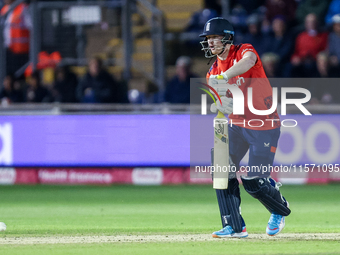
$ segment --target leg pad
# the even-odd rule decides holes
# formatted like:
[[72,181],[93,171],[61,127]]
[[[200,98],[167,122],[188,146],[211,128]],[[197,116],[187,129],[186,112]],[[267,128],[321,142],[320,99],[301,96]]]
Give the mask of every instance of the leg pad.
[[249,179],[242,176],[241,178],[245,189],[251,196],[257,199],[267,208],[270,213],[278,214],[284,216],[288,216],[291,212],[289,208],[287,207],[286,202],[283,198],[279,190],[272,186],[268,178],[253,178]]
[[220,190],[216,188],[216,193],[220,211],[222,223],[223,227],[230,225],[236,233],[242,232],[243,225],[245,225],[242,217],[240,214],[240,205],[241,201],[238,181],[235,177],[235,179],[229,179],[228,189]]

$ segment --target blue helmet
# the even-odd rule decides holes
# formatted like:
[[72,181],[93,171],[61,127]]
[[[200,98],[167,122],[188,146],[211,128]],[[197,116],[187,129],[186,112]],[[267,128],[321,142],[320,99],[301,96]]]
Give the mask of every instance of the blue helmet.
[[232,44],[233,43],[234,35],[234,31],[233,27],[229,21],[225,19],[220,17],[209,19],[206,23],[203,30],[203,33],[198,36],[202,37],[206,37],[205,38],[204,40],[200,42],[202,46],[202,50],[206,51],[205,52],[205,57],[210,58],[216,56],[211,51],[208,45],[207,39],[206,36],[211,35],[220,35],[224,36],[221,40],[222,43],[224,47],[223,48],[221,52],[221,53],[225,50],[225,46],[228,44]]

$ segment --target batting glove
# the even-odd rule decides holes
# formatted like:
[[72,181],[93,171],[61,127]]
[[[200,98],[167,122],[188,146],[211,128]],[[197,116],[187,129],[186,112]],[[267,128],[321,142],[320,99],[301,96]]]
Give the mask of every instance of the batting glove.
[[210,75],[209,78],[210,79],[224,80],[224,82],[228,82],[229,79],[225,72],[224,72],[219,75]]
[[[209,85],[215,89],[218,94],[218,95],[222,96],[226,96],[226,92],[229,90],[223,86],[227,84],[227,82],[226,81],[222,79],[210,78],[209,79]],[[210,92],[212,92],[211,89]]]
[[229,79],[225,72],[224,73],[220,73],[222,74],[218,76],[217,79],[222,79],[226,82],[228,82]]
[[233,98],[228,98],[230,97],[221,96],[222,106],[218,99],[216,102],[216,105],[215,103],[211,104],[210,109],[211,112],[216,113],[217,111],[217,110],[223,113],[228,115],[232,113],[233,109]]

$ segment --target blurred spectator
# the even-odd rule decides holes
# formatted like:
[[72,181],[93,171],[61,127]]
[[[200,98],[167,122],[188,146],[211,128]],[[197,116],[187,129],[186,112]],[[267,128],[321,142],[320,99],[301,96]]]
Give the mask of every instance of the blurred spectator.
[[222,0],[204,0],[204,4],[205,8],[206,8],[216,11],[218,16],[221,16],[222,14],[222,8],[221,4]]
[[264,5],[265,1],[266,0],[254,0],[250,1],[248,0],[233,0],[231,4],[233,7],[237,5],[241,5],[246,11],[249,14],[251,14],[257,10],[260,6]]
[[201,32],[202,28],[209,19],[213,18],[218,16],[216,11],[211,9],[206,8],[204,9],[194,13],[190,20],[188,25],[186,29],[185,28],[185,32]]
[[340,0],[332,0],[332,1],[329,6],[328,11],[326,15],[325,20],[326,25],[331,25],[333,22],[332,18],[335,17],[333,16],[340,13]]
[[78,82],[76,75],[70,71],[68,66],[60,66],[55,69],[54,81],[52,90],[54,95],[54,100],[58,102],[66,103],[70,103],[77,102],[76,93],[77,86]]
[[195,32],[200,33],[206,22],[210,19],[219,16],[218,12],[214,8],[214,2],[212,1],[205,1],[205,5],[204,8],[194,13],[190,20],[188,25],[186,29],[184,30],[187,32]]
[[333,28],[331,33],[329,34],[328,43],[328,47],[330,59],[330,64],[335,67],[339,66],[340,62],[340,46],[339,48],[340,42],[340,14],[336,14],[338,15],[334,15],[332,19],[333,26],[331,27]]
[[339,68],[338,66],[334,66],[330,65],[330,58],[327,52],[325,51],[318,53],[316,60],[318,73],[318,76],[323,78],[327,78],[332,77],[332,78],[336,77],[340,77]]
[[42,102],[51,102],[51,95],[47,89],[41,84],[41,79],[39,70],[32,73],[32,74],[28,79],[26,92],[25,95],[26,102],[31,102],[35,103]]
[[318,53],[316,60],[318,73],[319,76],[324,78],[328,77],[328,66],[329,68],[328,61],[328,57],[327,53],[323,51],[323,52]]
[[272,23],[272,31],[273,33],[266,37],[266,52],[270,52],[274,53],[278,55],[280,60],[279,67],[280,72],[276,75],[283,77],[290,77],[289,66],[290,58],[294,48],[294,38],[291,32],[287,30],[286,20],[284,16],[276,16]]
[[19,83],[15,81],[15,79],[13,75],[6,75],[3,81],[3,87],[0,93],[1,104],[3,105],[7,105],[11,103],[15,103],[22,102],[24,101],[23,94]]
[[192,63],[190,58],[186,56],[182,56],[177,59],[176,64],[176,74],[168,83],[165,90],[164,100],[165,102],[181,104],[190,104],[190,78],[196,78],[197,76],[192,73],[191,68]]
[[261,60],[266,74],[268,78],[274,78],[278,77],[278,70],[280,59],[279,55],[276,55],[278,54],[267,52],[269,53],[265,53],[261,56]]
[[291,59],[291,64],[293,65],[292,74],[293,77],[315,77],[317,72],[316,71],[316,55],[320,52],[325,50],[327,46],[327,42],[328,36],[326,32],[319,32],[317,15],[313,14],[307,14],[305,21],[305,31],[300,33],[297,37],[295,44],[295,50],[293,55]]
[[303,0],[299,5],[296,11],[296,16],[297,22],[300,26],[302,29],[302,23],[303,25],[306,17],[308,14],[313,13],[317,16],[317,18],[321,23],[322,26],[328,7],[330,0],[321,0],[323,1],[317,0]]
[[272,26],[271,21],[270,23],[267,19],[263,19],[262,22],[261,27],[261,31],[264,36],[270,35],[270,34],[272,31]]
[[127,93],[123,92],[121,88],[113,76],[104,69],[102,60],[99,58],[92,58],[89,62],[89,66],[88,71],[79,83],[77,89],[77,97],[80,102],[89,103],[122,103],[127,101]]
[[[320,102],[326,104],[331,103],[335,103],[338,94],[338,86],[332,82],[328,81],[322,82],[321,83],[316,85],[311,88],[310,89],[312,95],[314,95],[314,101],[316,102]],[[340,73],[339,71],[340,71],[338,67],[331,66],[330,64],[329,57],[326,51],[322,52],[320,52],[317,56],[317,64],[318,76],[322,78],[339,77]]]
[[289,24],[290,26],[292,22],[293,22],[295,17],[294,16],[297,6],[296,1],[294,0],[266,0],[265,5],[267,9],[266,14],[266,19],[271,22],[273,21],[275,17],[279,15],[284,16]]
[[[266,48],[266,39],[263,35],[261,31],[261,20],[258,14],[252,14],[247,18],[248,32],[244,35],[243,39],[243,43],[248,43],[252,44],[260,56],[265,52]],[[238,43],[237,40],[236,43]]]
[[140,91],[136,89],[132,89],[128,91],[128,98],[130,103],[137,104],[146,104],[159,103],[163,100],[161,100],[159,90],[157,85],[150,81],[146,81],[145,87],[145,91],[143,92]]
[[233,8],[232,8],[230,17],[230,21],[232,24],[234,28],[235,32],[235,37],[234,41],[237,42],[243,42],[243,36],[242,36],[247,29],[247,25],[246,21],[248,16],[247,11],[242,7],[243,6],[238,4]]
[[[30,33],[29,31],[32,26],[32,24],[27,4],[21,3],[10,12],[7,16],[5,22],[3,33],[4,38],[4,42],[6,49],[6,59],[7,73],[14,73],[28,62],[29,58],[29,45]],[[1,10],[1,15],[5,15],[9,11],[10,5],[16,1],[14,0],[4,0],[4,5]]]

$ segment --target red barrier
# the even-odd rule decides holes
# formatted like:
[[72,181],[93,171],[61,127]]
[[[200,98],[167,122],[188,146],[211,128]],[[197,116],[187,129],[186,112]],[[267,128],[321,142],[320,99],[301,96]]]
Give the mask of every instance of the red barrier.
[[[0,184],[8,185],[17,184],[59,184],[100,185],[123,184],[146,185],[181,184],[211,184],[212,180],[209,172],[198,172],[193,168],[181,168],[176,168],[0,168]],[[340,172],[315,172],[300,172],[293,173],[275,172],[271,174],[273,178],[285,184],[323,184],[335,181],[340,181]],[[238,177],[241,175],[238,172]]]

